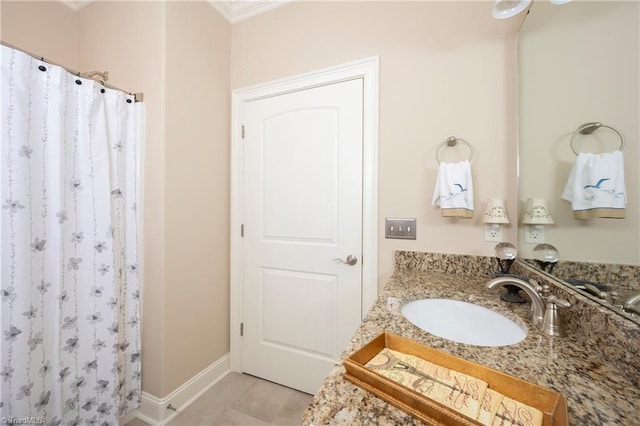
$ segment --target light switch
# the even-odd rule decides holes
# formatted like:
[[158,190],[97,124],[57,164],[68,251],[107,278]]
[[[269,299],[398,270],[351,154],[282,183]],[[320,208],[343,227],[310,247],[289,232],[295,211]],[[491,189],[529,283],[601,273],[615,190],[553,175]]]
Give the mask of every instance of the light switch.
[[416,218],[385,218],[385,238],[390,239],[405,239],[416,240]]

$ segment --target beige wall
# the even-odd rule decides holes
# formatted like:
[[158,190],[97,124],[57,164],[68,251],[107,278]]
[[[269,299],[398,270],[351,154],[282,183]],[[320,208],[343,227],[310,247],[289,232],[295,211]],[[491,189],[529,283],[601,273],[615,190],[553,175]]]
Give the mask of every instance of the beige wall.
[[230,24],[207,3],[167,2],[166,44],[167,60],[166,87],[166,197],[165,201],[166,223],[165,229],[166,243],[166,378],[165,389],[171,391],[224,355],[229,352],[229,231],[230,151],[229,134],[230,112],[229,78],[230,64]]
[[143,390],[159,397],[164,397],[229,351],[228,257],[229,195],[229,24],[206,2],[95,2],[80,11],[80,58],[84,68],[109,69],[122,86],[144,92],[147,111],[147,135],[145,166],[145,244],[143,308]]
[[[294,3],[231,26],[205,4],[186,2],[104,2],[94,2],[78,13],[76,35],[64,46],[82,70],[110,70],[110,83],[134,91],[144,91],[147,111],[147,137],[145,167],[145,241],[143,305],[143,390],[161,398],[229,351],[228,256],[229,202],[229,87],[237,88],[374,55],[380,55],[380,153],[379,157],[380,283],[392,272],[393,250],[400,249],[491,255],[495,243],[484,243],[481,217],[488,197],[506,197],[510,211],[515,211],[516,190],[515,101],[515,21],[497,21],[490,18],[490,2],[440,2]],[[444,219],[430,204],[437,167],[435,152],[441,141],[453,134],[469,140],[476,150],[473,162],[477,212],[473,220]],[[5,23],[12,21],[12,42],[25,48],[33,33],[25,34],[22,28],[31,28],[33,16],[41,16],[28,3],[7,7],[3,1],[3,40]],[[385,216],[418,217],[418,241],[384,240],[382,223]],[[60,48],[49,43],[49,33],[39,33],[32,44],[46,55]],[[66,20],[51,13],[50,27],[67,26]],[[515,228],[508,228],[504,238],[515,242]]]
[[147,112],[147,135],[145,166],[145,248],[143,308],[143,390],[159,397],[164,397],[229,351],[229,306],[228,302],[229,248],[229,67],[230,25],[206,2],[95,2],[80,11],[80,58],[84,68],[110,69],[112,74],[121,76],[122,85],[144,93]]
[[51,61],[74,69],[78,68],[78,54],[77,50],[78,36],[78,20],[76,12],[57,1],[11,1],[1,0],[0,5],[2,21],[0,27],[0,37],[3,41],[7,42],[33,54],[42,56]]
[[[296,2],[232,26],[231,89],[238,88],[375,55],[380,56],[379,199],[379,284],[385,283],[393,268],[393,251],[400,249],[438,252],[492,255],[495,243],[485,242],[481,220],[488,198],[500,197],[506,198],[508,210],[515,215],[517,195],[516,172],[516,29],[521,18],[499,21],[491,17],[492,2]],[[431,202],[437,169],[435,153],[440,143],[451,134],[466,139],[473,144],[475,155],[472,163],[476,212],[472,220],[442,218]],[[417,241],[384,240],[384,217],[417,217]],[[516,226],[506,227],[504,239],[516,243]],[[467,152],[460,152],[461,157],[450,157],[449,162],[464,158]]]
[[[545,240],[558,248],[561,260],[588,261],[606,263],[640,264],[640,178],[638,165],[640,161],[639,128],[640,105],[639,100],[640,29],[639,2],[574,2],[558,7],[543,2],[534,4],[523,28],[520,45],[520,119],[521,161],[520,199],[524,201],[528,197],[546,197],[556,224],[547,227]],[[560,199],[561,195],[576,158],[570,147],[571,136],[580,125],[591,121],[598,121],[616,127],[624,133],[627,143],[623,152],[625,159],[625,180],[628,197],[625,219],[596,219],[581,221],[573,219],[570,203]],[[613,132],[603,129],[590,136],[576,137],[576,148],[583,152],[610,152],[619,147],[619,140]],[[520,237],[520,253],[530,258],[533,244],[525,244],[523,232]]]
[[95,2],[79,11],[79,47],[80,67],[84,70],[108,70],[110,74],[109,83],[128,90],[144,93],[146,114],[146,134],[144,168],[144,250],[142,302],[143,313],[142,328],[143,335],[142,356],[143,390],[159,397],[166,395],[165,378],[167,352],[171,346],[167,344],[166,323],[165,269],[168,262],[165,253],[165,213],[164,203],[166,196],[165,129],[162,123],[166,122],[165,103],[166,98],[165,7],[161,2]]
[[76,12],[57,2],[8,2],[2,1],[2,40],[75,69],[109,71],[109,83],[127,90],[144,93],[146,112],[146,130],[144,224],[143,346],[142,350],[143,390],[159,398],[164,397],[229,351],[229,233],[229,114],[230,26],[207,2],[96,1]]

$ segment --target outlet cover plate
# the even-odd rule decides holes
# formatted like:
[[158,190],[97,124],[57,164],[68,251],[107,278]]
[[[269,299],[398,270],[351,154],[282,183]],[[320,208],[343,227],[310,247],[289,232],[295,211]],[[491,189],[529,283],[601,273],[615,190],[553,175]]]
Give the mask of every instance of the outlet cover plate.
[[498,224],[485,224],[485,242],[503,242],[503,237],[502,226]]
[[539,244],[545,242],[545,227],[542,225],[525,225],[525,244]]
[[416,240],[416,218],[385,218],[385,238],[390,239],[403,239]]

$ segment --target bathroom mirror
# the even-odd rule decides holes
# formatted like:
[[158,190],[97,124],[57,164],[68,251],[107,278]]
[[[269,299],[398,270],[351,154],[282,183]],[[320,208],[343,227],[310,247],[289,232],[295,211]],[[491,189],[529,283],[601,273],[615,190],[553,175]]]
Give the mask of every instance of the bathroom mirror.
[[[519,220],[518,250],[520,259],[533,259],[533,249],[538,242],[550,243],[559,250],[559,265],[568,261],[582,272],[581,279],[588,281],[623,279],[624,294],[640,289],[640,282],[637,270],[640,266],[640,215],[639,204],[640,182],[640,122],[639,51],[640,3],[625,1],[574,1],[558,5],[535,0],[519,32],[518,48],[519,84]],[[614,127],[624,134],[626,144],[623,150],[627,199],[625,219],[574,219],[570,203],[560,198],[577,157],[571,148],[571,138],[582,124],[594,121]],[[531,243],[526,242],[524,227],[521,223],[526,198],[545,198],[555,224],[544,226],[544,240]],[[574,144],[578,152],[610,153],[620,147],[620,138],[608,128],[601,128],[589,135],[576,135]],[[623,273],[593,272],[615,263],[614,269]],[[561,275],[563,268],[553,268],[553,274],[563,279],[571,278]]]

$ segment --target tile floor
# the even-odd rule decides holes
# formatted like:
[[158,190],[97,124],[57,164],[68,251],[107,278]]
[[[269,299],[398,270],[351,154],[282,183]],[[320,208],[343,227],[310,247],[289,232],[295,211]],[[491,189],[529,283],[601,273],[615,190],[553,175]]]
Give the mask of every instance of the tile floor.
[[[168,423],[168,426],[225,425],[240,425],[244,426],[271,425],[285,426],[292,425],[300,425],[303,412],[311,401],[312,396],[274,383],[251,376],[232,372],[227,375]],[[148,426],[145,422],[135,419],[124,426]]]

